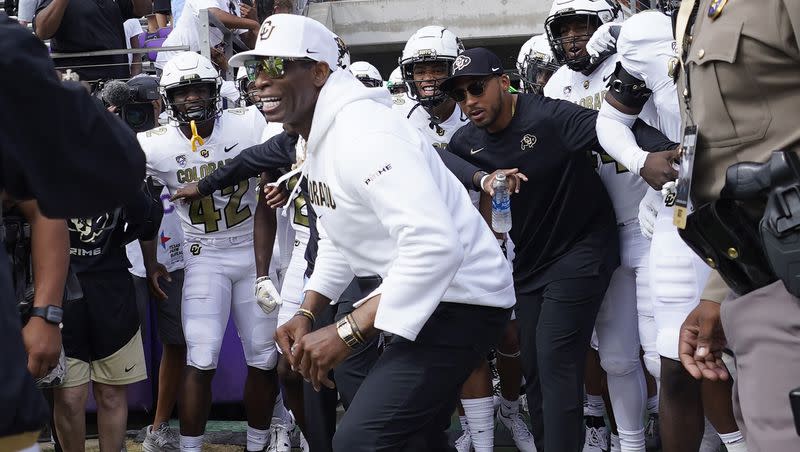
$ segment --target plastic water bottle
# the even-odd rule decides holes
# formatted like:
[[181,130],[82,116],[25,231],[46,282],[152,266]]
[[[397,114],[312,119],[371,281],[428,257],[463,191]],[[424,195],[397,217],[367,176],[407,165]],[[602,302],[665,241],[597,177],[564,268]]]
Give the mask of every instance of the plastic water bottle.
[[512,226],[511,209],[510,194],[505,173],[499,173],[491,184],[494,190],[494,194],[492,198],[492,209],[491,213],[492,221],[492,229],[498,233],[504,233],[509,232]]

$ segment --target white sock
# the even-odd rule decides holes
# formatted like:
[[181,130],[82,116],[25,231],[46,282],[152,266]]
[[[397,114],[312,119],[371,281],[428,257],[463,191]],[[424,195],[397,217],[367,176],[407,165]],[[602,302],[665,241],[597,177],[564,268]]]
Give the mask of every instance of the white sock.
[[203,435],[197,436],[186,436],[180,435],[180,446],[181,452],[202,452]]
[[265,447],[267,442],[267,438],[268,430],[261,430],[251,427],[248,424],[247,429],[247,445],[246,450],[249,451],[258,452],[262,451]]
[[718,452],[719,448],[721,444],[721,441],[716,431],[709,421],[705,418],[705,428],[703,436],[699,450],[699,452]]
[[603,417],[606,411],[604,401],[602,397],[603,396],[587,394],[586,397],[587,401],[584,407],[584,416],[588,416]]
[[[629,431],[619,428],[618,431],[619,434],[618,439],[621,452],[645,452],[645,429],[634,431]],[[612,434],[612,443],[615,435]]]
[[494,445],[494,420],[493,397],[488,397],[473,399],[461,399],[469,427],[470,435],[472,439],[472,444],[475,452],[492,452]]
[[466,432],[468,429],[468,423],[466,415],[462,416],[460,414],[459,419],[460,423],[462,430],[462,431]]
[[621,452],[622,450],[621,445],[621,441],[620,436],[615,434],[611,431],[610,436],[609,452]]
[[647,414],[658,414],[659,408],[659,397],[660,396],[656,395],[647,399],[646,408],[647,406]]
[[286,425],[291,425],[292,421],[292,417],[289,412],[286,408],[283,401],[281,393],[279,392],[274,406],[273,411],[272,417],[281,419]]
[[514,400],[510,401],[501,396],[500,398],[501,402],[500,408],[504,416],[508,416],[512,414],[518,413],[519,409],[519,399]]
[[719,432],[719,437],[725,445],[728,452],[747,452],[747,448],[741,431],[735,431],[735,432],[724,434]]

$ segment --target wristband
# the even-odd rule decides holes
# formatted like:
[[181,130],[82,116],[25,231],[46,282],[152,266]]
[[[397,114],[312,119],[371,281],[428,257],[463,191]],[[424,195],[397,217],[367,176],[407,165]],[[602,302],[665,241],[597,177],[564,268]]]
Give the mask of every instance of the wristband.
[[312,325],[312,328],[315,323],[315,316],[312,311],[308,310],[309,309],[300,308],[295,314],[295,316],[301,316],[305,317],[311,321]]
[[479,186],[475,186],[475,176],[474,174],[472,180],[473,184],[473,188],[475,188],[478,192],[482,192],[483,191],[481,183],[482,183],[484,177],[490,173],[485,172],[487,171],[480,170],[475,173],[475,174],[480,176],[478,180],[479,182]]
[[480,182],[480,190],[478,191],[483,192],[484,190],[484,183],[486,179],[487,178],[491,176],[491,174],[488,174],[488,173],[481,177]]

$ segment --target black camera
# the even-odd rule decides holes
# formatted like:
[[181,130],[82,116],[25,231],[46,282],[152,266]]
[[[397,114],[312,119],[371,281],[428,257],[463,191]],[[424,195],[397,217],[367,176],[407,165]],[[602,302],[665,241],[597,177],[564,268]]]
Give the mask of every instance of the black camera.
[[149,76],[141,76],[130,79],[127,83],[120,80],[110,80],[105,82],[100,95],[107,106],[115,106],[120,117],[136,132],[141,132],[154,128],[157,124],[157,119],[152,102],[160,98],[157,79]]

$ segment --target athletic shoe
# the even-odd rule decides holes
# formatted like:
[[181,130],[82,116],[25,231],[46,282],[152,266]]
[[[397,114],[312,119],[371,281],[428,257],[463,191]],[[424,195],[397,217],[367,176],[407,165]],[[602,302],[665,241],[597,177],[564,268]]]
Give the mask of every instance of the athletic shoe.
[[534,439],[527,426],[521,413],[517,411],[506,416],[502,407],[498,410],[497,416],[497,420],[501,423],[512,433],[512,437],[517,448],[522,452],[536,452],[536,448],[534,443]]
[[592,416],[585,416],[586,426],[584,447],[583,448],[583,452],[609,452],[610,435],[610,431],[606,425],[602,417]]
[[645,442],[647,450],[661,449],[661,443],[660,430],[659,417],[657,413],[653,413],[648,416],[647,423],[645,429]]
[[269,452],[291,452],[291,444],[289,435],[290,427],[281,418],[273,417],[268,433],[269,445],[266,451]]
[[171,429],[167,423],[161,423],[158,428],[154,430],[152,425],[147,427],[145,438],[142,445],[144,452],[176,452],[180,450],[180,440],[178,435],[175,430]]
[[458,452],[472,452],[472,442],[471,435],[469,429],[465,429],[462,434],[455,442],[455,447]]

